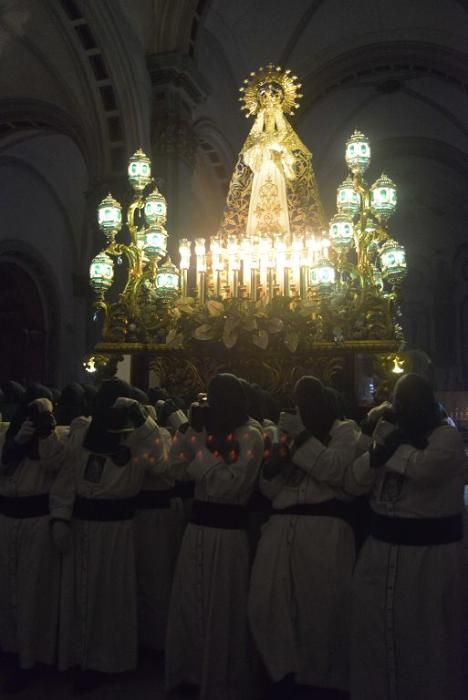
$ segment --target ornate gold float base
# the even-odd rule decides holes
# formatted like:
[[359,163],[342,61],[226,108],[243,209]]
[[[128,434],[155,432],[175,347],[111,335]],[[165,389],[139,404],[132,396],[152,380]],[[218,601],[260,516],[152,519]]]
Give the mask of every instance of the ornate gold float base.
[[[194,342],[190,349],[171,349],[164,345],[135,343],[100,343],[96,348],[94,359],[100,377],[122,375],[118,364],[123,360],[122,366],[126,367],[126,378],[133,384],[145,389],[151,386],[164,386],[171,394],[179,396],[187,401],[193,400],[199,392],[205,390],[211,378],[219,372],[231,372],[259,385],[284,400],[290,399],[295,382],[305,374],[314,375],[341,392],[350,408],[369,405],[376,391],[383,394],[390,388],[399,375],[392,373],[398,350],[398,341],[359,341],[338,343],[318,342],[312,351],[291,353],[286,349],[282,351],[227,349],[219,342]],[[408,357],[399,353],[399,357],[406,371],[410,370]]]

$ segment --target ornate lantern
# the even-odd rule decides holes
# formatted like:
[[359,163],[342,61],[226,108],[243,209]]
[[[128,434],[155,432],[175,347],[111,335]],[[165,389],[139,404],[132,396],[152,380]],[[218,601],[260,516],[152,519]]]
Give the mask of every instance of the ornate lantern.
[[98,207],[98,222],[100,230],[104,233],[109,244],[112,243],[116,235],[120,230],[122,226],[122,209],[120,203],[109,193],[101,202]]
[[165,197],[160,193],[157,187],[145,198],[144,214],[147,225],[158,223],[164,224],[167,217],[167,205]]
[[167,232],[163,226],[154,224],[148,227],[145,231],[143,248],[146,255],[151,258],[156,257],[160,259],[166,256],[167,250],[167,240],[168,236]]
[[179,294],[179,273],[177,267],[172,262],[169,257],[166,262],[159,267],[156,277],[156,286],[157,288],[156,293],[159,298],[163,300],[168,300],[176,298]]
[[361,198],[359,193],[354,188],[352,178],[348,177],[340,185],[337,190],[337,206],[338,212],[352,217],[359,211]]
[[103,294],[112,286],[114,275],[113,259],[104,252],[100,252],[92,261],[89,269],[90,281],[90,285],[97,294]]
[[331,246],[338,251],[346,251],[352,246],[354,238],[353,237],[353,223],[351,218],[342,213],[338,213],[331,219],[329,231]]
[[128,175],[129,183],[136,192],[142,192],[151,181],[151,161],[140,148],[131,157],[129,160],[128,171]]
[[393,285],[401,283],[406,275],[407,266],[406,263],[406,255],[405,248],[396,241],[390,239],[383,244],[380,250],[380,263],[382,271],[382,278],[386,281]]
[[390,178],[383,173],[378,180],[371,186],[371,205],[374,212],[383,220],[388,219],[395,209],[397,204],[397,193],[396,186]]
[[336,274],[334,267],[328,259],[322,259],[310,268],[310,284],[321,289],[330,289],[335,284]]
[[353,174],[363,174],[370,164],[371,156],[371,151],[369,142],[366,136],[361,132],[355,130],[353,134],[346,143],[346,151],[345,158],[349,168]]

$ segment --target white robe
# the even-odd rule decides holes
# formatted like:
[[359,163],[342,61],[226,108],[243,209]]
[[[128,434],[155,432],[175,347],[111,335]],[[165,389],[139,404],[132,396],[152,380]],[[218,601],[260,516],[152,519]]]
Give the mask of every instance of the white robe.
[[[247,599],[250,567],[248,538],[245,530],[222,529],[189,523],[185,531],[175,573],[170,605],[166,649],[166,684],[168,691],[185,682],[193,683],[199,686],[201,700],[238,700],[250,697],[253,692],[252,663],[247,617]],[[195,480],[195,499],[219,503],[245,505],[251,496],[263,456],[263,438],[257,429],[248,425],[236,430],[235,436],[239,443],[240,453],[236,462],[228,465],[210,452],[191,430],[187,432],[186,443],[180,433],[176,434],[172,460],[180,465],[185,448],[192,457],[187,474]]]
[[62,581],[58,654],[58,664],[61,671],[78,664],[83,669],[91,669],[109,673],[132,670],[136,667],[138,642],[137,627],[137,599],[135,565],[134,524],[132,519],[108,522],[72,519],[73,506],[76,495],[92,499],[122,499],[135,497],[141,489],[146,473],[163,474],[168,467],[167,456],[159,429],[150,417],[143,425],[131,433],[125,442],[131,450],[132,456],[130,463],[122,467],[116,466],[110,458],[106,459],[100,479],[96,482],[86,479],[86,466],[90,452],[81,446],[87,424],[71,435],[66,463],[51,492],[51,517],[72,521],[73,548],[64,558]]
[[[272,515],[263,528],[252,570],[249,599],[249,618],[255,641],[271,679],[275,682],[293,672],[297,683],[345,690],[348,682],[348,600],[355,555],[354,534],[350,524],[338,518],[303,515]],[[313,437],[296,451],[292,461],[298,466],[286,477],[282,475],[271,480],[261,479],[262,491],[271,498],[275,509],[283,509],[293,505],[318,503],[332,499],[348,500],[342,491],[344,475],[355,454],[358,433],[352,421],[335,422],[331,431],[331,440],[327,448]]]
[[[0,648],[5,652],[18,653],[20,667],[31,668],[37,663],[54,664],[56,651],[60,576],[60,556],[52,544],[48,515],[18,519],[0,515]],[[56,430],[48,437],[39,441],[39,460],[24,458],[15,468],[0,466],[0,495],[8,497],[23,497],[49,493],[64,456],[64,444]]]
[[[178,498],[171,498],[170,507],[164,508],[138,509],[135,516],[135,540],[139,641],[142,646],[158,651],[163,650],[165,642],[168,611],[174,571],[185,527],[185,516],[182,500]],[[174,487],[174,479],[165,474],[158,476],[146,474],[141,491],[168,491]],[[170,448],[171,437],[166,429],[160,428],[161,434],[167,445],[167,452]]]
[[[394,545],[369,537],[360,554],[353,579],[352,604],[351,688],[353,700],[461,700],[461,629],[462,611],[461,596],[462,542],[430,546]],[[397,518],[435,518],[460,514],[463,510],[463,471],[464,457],[462,440],[456,429],[444,425],[432,432],[426,449],[418,450],[408,445],[401,445],[383,468],[370,469],[368,452],[360,457],[348,471],[346,489],[356,494],[372,490],[371,507],[376,513]]]

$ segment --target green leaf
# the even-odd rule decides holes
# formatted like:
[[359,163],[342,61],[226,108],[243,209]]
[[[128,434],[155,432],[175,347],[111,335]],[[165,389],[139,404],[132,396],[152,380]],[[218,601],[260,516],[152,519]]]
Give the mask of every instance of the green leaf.
[[278,318],[270,318],[265,324],[267,331],[271,334],[275,334],[280,332],[283,330],[284,324],[283,320]]
[[195,329],[193,333],[193,337],[198,340],[212,340],[215,336],[215,332],[211,325],[207,324],[202,324]]
[[214,317],[222,316],[225,312],[224,303],[214,300],[209,300],[206,305],[207,307],[209,316]]
[[300,340],[299,334],[296,332],[289,332],[285,337],[284,343],[290,352],[295,352],[297,349],[299,342],[299,338]]
[[234,330],[238,328],[240,324],[240,318],[236,317],[230,317],[226,319],[224,326],[224,333],[227,334],[231,334]]
[[247,317],[247,318],[242,319],[242,328],[249,332],[257,330],[258,326],[258,323],[256,319]]
[[266,349],[269,343],[269,336],[267,331],[263,330],[260,330],[252,335],[252,342],[257,346],[264,350]]
[[183,347],[183,336],[181,333],[177,333],[177,329],[171,329],[166,337],[166,345],[173,348],[179,348]]
[[234,328],[231,332],[227,332],[225,327],[222,340],[225,346],[225,347],[229,349],[233,347],[237,342],[239,335],[238,331]]

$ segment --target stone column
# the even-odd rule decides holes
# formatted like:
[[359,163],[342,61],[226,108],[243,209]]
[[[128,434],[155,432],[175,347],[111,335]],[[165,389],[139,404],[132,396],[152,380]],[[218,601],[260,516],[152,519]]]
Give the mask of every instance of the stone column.
[[153,106],[151,132],[153,173],[160,189],[167,199],[168,211],[169,252],[176,262],[178,261],[178,239],[182,237],[193,237],[190,228],[192,201],[192,183],[196,153],[196,143],[193,126],[195,108],[207,97],[207,87],[192,58],[178,53],[151,54],[148,58],[148,67],[151,78]]

